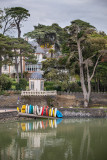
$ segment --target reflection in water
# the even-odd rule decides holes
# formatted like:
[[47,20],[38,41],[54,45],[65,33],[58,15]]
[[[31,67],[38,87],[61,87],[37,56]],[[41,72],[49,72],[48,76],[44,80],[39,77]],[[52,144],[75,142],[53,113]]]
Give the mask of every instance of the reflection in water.
[[31,122],[21,123],[21,127],[23,131],[29,131],[41,129],[46,129],[48,127],[53,128],[57,128],[57,125],[62,122],[62,119],[55,119],[53,120],[47,120],[45,121],[41,120],[43,121],[39,121]]
[[[90,134],[89,127],[85,126],[83,132],[83,136],[81,141],[80,150],[80,154],[78,158],[78,160],[83,160],[83,154],[85,150],[86,153],[86,160],[89,154],[90,144]],[[86,146],[84,145],[87,144]]]
[[[11,138],[11,139],[10,143],[5,146],[5,150],[0,143],[0,160],[10,159],[14,160],[18,160],[23,159],[23,160],[28,159],[40,159],[40,157],[44,149],[45,145],[47,145],[47,141],[48,142],[49,142],[48,144],[52,144],[51,138],[50,140],[47,140],[47,137],[56,137],[56,129],[59,124],[60,122],[61,124],[62,119],[53,119],[55,120],[50,120],[32,121],[20,122],[16,123],[17,125],[17,130],[16,128],[15,136],[13,136],[11,137],[12,134],[11,133],[9,134]],[[16,125],[14,126],[14,125],[9,128],[14,130],[14,128]],[[5,128],[7,131],[8,127],[8,126],[6,126]],[[7,135],[5,131],[5,135],[4,140]],[[2,145],[4,142],[3,140]]]
[[40,147],[40,140],[43,139],[45,140],[46,138],[46,136],[56,136],[56,131],[50,130],[52,131],[45,133],[35,132],[33,132],[41,129],[45,130],[47,128],[57,128],[57,126],[60,122],[61,124],[62,118],[61,120],[57,119],[57,121],[55,118],[54,120],[38,121],[31,122],[21,123],[21,127],[22,131],[23,131],[25,132],[21,132],[21,138],[23,139],[27,139],[27,144],[31,147],[36,147],[34,148]]
[[106,160],[107,154],[106,150],[107,142],[107,119],[67,119],[62,121],[62,124],[60,118],[59,120],[50,120],[32,121],[18,122],[7,124],[0,124],[0,160],[54,160],[56,159],[61,160],[102,160],[100,159]]

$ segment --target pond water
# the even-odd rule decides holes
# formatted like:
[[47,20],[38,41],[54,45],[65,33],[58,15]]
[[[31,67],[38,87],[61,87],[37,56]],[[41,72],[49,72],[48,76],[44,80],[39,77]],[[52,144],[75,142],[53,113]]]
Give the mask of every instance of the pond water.
[[107,160],[107,119],[65,119],[63,120],[60,119],[56,120],[35,120],[15,122],[13,123],[9,122],[4,124],[0,123],[0,160]]

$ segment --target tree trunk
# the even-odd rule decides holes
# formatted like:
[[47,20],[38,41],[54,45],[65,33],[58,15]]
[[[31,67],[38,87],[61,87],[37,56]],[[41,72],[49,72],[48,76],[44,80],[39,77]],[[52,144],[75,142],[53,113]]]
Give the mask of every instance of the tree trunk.
[[83,91],[84,99],[84,107],[88,107],[90,98],[91,90],[91,83],[90,85],[90,92],[88,89],[88,92],[84,93]]
[[0,77],[2,74],[2,67],[0,65]]
[[97,78],[97,86],[98,90],[97,90],[99,93],[99,78]]
[[53,53],[51,51],[51,58],[53,58]]
[[83,58],[80,45],[80,40],[77,40],[77,44],[79,57],[79,61],[80,71],[80,77],[81,85],[83,93],[84,99],[84,107],[88,107],[89,102],[89,98],[90,94],[88,93],[86,89],[84,76],[83,65]]
[[95,79],[95,92],[97,92],[97,85],[96,76]]
[[[0,77],[2,74],[2,64],[0,64]],[[2,58],[0,54],[0,62],[2,62]]]
[[21,74],[21,78],[23,78],[23,74],[22,61],[22,56],[20,56],[20,64]]
[[23,70],[22,63],[22,59],[21,50],[20,53],[20,66],[21,74],[21,78],[23,78]]
[[[18,38],[22,37],[21,36],[20,24],[20,20],[17,24],[16,22],[18,33]],[[21,78],[23,78],[22,63],[22,56],[20,54],[20,66],[21,74]]]
[[15,63],[16,71],[17,81],[19,84],[19,77],[18,68],[17,57],[15,57]]
[[21,36],[21,32],[19,24],[17,24],[18,34],[18,38],[22,37]]

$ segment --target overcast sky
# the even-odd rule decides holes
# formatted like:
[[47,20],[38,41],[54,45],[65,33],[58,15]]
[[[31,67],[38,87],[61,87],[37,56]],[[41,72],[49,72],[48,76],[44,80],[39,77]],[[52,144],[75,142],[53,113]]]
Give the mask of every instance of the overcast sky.
[[96,27],[98,31],[105,31],[107,34],[107,0],[0,0],[0,7],[1,9],[9,7],[14,7],[18,6],[26,8],[28,10],[29,10],[30,15],[31,15],[27,22],[24,22],[23,25],[22,31],[22,35],[25,33],[33,30],[33,26],[38,24],[39,23],[47,25],[51,25],[53,23],[57,23],[62,27],[69,25],[72,20],[79,19],[89,22],[90,24],[95,26]]

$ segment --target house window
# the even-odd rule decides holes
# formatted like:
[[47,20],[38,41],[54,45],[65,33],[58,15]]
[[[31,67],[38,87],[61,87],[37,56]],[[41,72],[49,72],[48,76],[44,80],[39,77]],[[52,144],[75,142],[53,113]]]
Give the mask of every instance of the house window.
[[26,64],[25,67],[25,71],[37,71],[37,65],[33,64],[32,65]]
[[35,82],[31,81],[31,90],[34,90],[34,83]]
[[7,65],[5,63],[4,68],[4,70],[7,70]]

